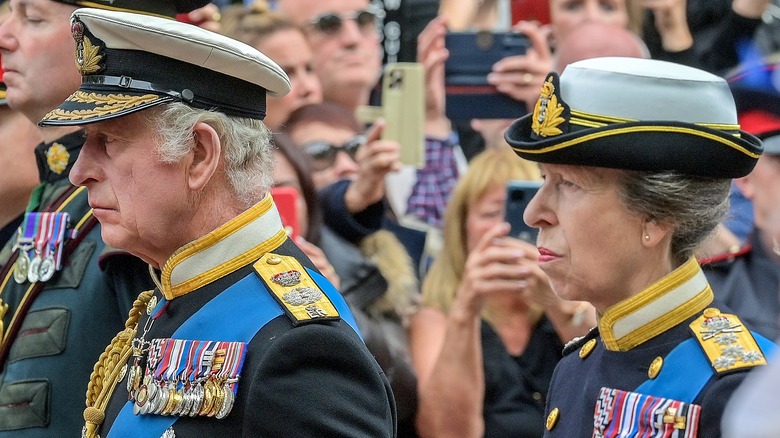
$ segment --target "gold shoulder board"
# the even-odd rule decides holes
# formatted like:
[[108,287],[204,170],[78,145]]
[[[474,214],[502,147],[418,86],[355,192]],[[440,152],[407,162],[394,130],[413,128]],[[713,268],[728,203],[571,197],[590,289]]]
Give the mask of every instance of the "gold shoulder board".
[[761,350],[757,344],[752,334],[741,322],[737,316],[729,314],[722,314],[717,308],[707,308],[701,316],[690,324],[691,329],[711,363],[714,370],[719,373],[766,364],[766,360]]
[[340,318],[338,311],[324,292],[308,273],[298,260],[293,257],[269,253],[267,253],[253,265],[257,274],[292,321],[294,325],[325,320],[336,320]]

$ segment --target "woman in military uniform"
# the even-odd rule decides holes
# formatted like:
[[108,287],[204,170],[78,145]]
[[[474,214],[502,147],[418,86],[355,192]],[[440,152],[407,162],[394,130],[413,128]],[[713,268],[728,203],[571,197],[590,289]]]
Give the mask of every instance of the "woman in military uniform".
[[567,346],[553,376],[547,402],[546,437],[594,436],[601,437],[662,435],[674,432],[687,437],[720,437],[720,418],[726,401],[751,368],[766,363],[765,355],[775,344],[749,331],[731,311],[717,302],[693,254],[698,245],[713,231],[726,212],[730,178],[743,176],[751,171],[762,151],[760,140],[739,130],[733,99],[725,80],[697,69],[660,61],[623,58],[596,58],[569,65],[560,78],[551,72],[533,113],[520,119],[509,128],[505,136],[520,157],[539,162],[545,182],[524,213],[525,222],[540,229],[538,240],[539,265],[547,274],[556,293],[564,299],[589,301],[600,315],[597,327],[584,337]]

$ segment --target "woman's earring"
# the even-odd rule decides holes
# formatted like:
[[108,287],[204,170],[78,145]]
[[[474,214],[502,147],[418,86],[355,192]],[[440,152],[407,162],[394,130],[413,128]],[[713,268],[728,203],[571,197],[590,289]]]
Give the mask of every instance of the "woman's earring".
[[645,234],[644,237],[645,240],[648,241],[650,240],[650,238],[649,234]]
[[780,256],[780,241],[779,243],[777,237],[773,237],[772,242],[773,240],[773,247],[772,249],[774,253],[778,256]]

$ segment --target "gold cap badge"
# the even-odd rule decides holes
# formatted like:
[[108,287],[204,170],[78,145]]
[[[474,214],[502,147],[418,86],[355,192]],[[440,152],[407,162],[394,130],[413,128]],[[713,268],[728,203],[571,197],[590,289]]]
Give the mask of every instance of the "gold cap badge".
[[100,53],[100,46],[94,45],[90,39],[84,36],[85,27],[83,23],[75,19],[71,22],[71,32],[76,44],[76,65],[79,71],[83,75],[87,75],[99,72],[102,68],[100,64],[103,58]]
[[562,116],[567,108],[559,98],[557,91],[558,89],[558,77],[556,73],[551,73],[543,84],[539,98],[534,108],[531,128],[538,136],[547,137],[559,135],[564,132],[558,126],[567,121]]

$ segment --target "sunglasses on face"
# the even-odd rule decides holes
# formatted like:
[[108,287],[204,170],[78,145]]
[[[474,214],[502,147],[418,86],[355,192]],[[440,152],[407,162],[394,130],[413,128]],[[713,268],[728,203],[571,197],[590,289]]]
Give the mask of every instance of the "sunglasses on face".
[[341,151],[345,152],[350,157],[354,159],[360,146],[365,143],[366,139],[365,135],[357,135],[341,145],[336,145],[323,141],[315,141],[304,144],[302,147],[304,151],[311,159],[312,169],[316,171],[324,170],[330,167],[335,163],[337,155]]
[[345,20],[354,20],[356,24],[362,31],[366,31],[375,27],[378,18],[381,18],[379,14],[373,11],[365,9],[345,14],[338,14],[331,12],[324,13],[317,16],[310,22],[314,29],[324,34],[330,35],[334,35],[341,31],[344,24]]

